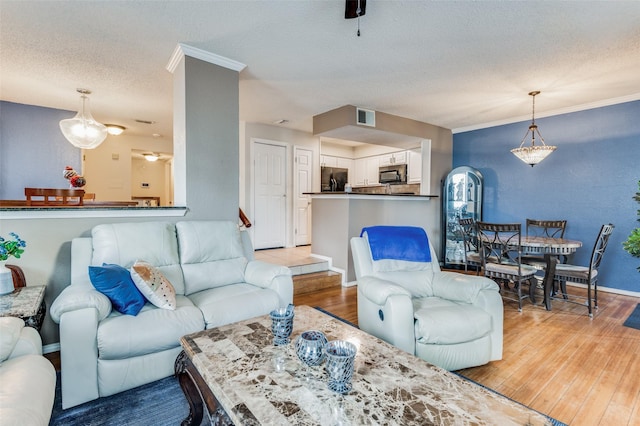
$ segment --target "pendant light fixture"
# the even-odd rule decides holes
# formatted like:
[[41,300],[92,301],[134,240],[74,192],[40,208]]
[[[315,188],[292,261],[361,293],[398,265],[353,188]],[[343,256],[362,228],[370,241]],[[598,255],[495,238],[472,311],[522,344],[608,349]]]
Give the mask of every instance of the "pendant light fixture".
[[95,148],[103,142],[107,135],[107,127],[96,121],[92,116],[89,109],[89,99],[87,95],[91,94],[90,90],[80,88],[76,90],[81,94],[81,103],[80,108],[76,116],[70,119],[61,120],[59,124],[61,130],[66,139],[74,146],[83,149],[91,149]]
[[[523,138],[519,147],[511,150],[514,155],[527,164],[531,165],[532,167],[543,160],[557,148],[556,146],[552,146],[546,145],[535,123],[535,96],[541,93],[539,91],[533,91],[528,94],[533,98],[532,117],[532,121],[528,128],[527,132]],[[523,146],[530,131],[531,133],[531,146]],[[536,132],[542,145],[536,145]]]

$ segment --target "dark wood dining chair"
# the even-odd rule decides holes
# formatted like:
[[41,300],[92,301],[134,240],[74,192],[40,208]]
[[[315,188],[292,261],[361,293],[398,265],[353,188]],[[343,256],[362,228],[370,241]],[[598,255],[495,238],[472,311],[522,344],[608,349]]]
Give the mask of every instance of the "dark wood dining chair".
[[[557,264],[555,268],[554,281],[559,283],[560,293],[564,301],[581,305],[588,307],[589,318],[593,318],[593,310],[598,308],[597,290],[598,280],[598,269],[600,265],[605,251],[607,247],[609,238],[614,228],[614,224],[606,224],[601,227],[595,242],[591,255],[590,261],[588,266],[581,266],[569,264]],[[568,294],[566,283],[570,282],[587,285],[587,296],[573,295]],[[559,297],[552,297],[552,300],[557,299]]]
[[85,191],[81,189],[70,189],[48,188],[24,188],[27,206],[82,206],[84,197]]
[[[529,292],[526,293],[522,291],[523,284],[528,283],[529,289],[536,284],[535,275],[538,269],[522,263],[521,232],[521,223],[489,223],[477,221],[476,225],[483,270],[485,276],[494,280],[500,285],[503,298],[509,300],[515,300],[518,304],[518,310],[522,312],[522,300],[529,297]],[[516,299],[504,297],[513,282],[513,290],[516,295]]]

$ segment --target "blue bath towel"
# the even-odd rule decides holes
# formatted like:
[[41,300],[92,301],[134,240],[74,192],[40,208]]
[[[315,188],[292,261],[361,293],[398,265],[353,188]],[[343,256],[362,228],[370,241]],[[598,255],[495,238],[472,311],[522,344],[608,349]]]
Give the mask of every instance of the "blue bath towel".
[[415,262],[431,262],[431,256],[427,234],[422,228],[405,226],[375,226],[363,228],[360,237],[366,232],[374,261],[385,259],[401,260]]

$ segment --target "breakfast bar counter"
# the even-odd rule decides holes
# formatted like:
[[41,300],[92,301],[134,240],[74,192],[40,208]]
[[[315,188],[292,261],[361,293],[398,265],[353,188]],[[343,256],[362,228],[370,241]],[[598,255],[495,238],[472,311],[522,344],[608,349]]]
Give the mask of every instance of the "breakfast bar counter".
[[397,194],[382,194],[331,192],[311,193],[312,223],[312,238],[311,251],[312,255],[330,259],[332,270],[342,273],[345,286],[355,284],[355,275],[350,247],[350,238],[359,236],[363,227],[378,225],[417,226],[425,229],[435,249],[439,250],[440,237],[439,232],[440,204],[437,197],[432,195]]

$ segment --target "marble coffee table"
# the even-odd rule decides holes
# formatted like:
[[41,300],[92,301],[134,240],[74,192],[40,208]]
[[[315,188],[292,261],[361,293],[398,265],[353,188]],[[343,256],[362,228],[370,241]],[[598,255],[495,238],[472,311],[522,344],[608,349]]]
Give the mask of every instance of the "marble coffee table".
[[[547,417],[520,404],[439,368],[308,306],[300,306],[295,309],[294,327],[291,344],[279,348],[272,344],[271,321],[268,315],[184,336],[181,340],[183,351],[176,361],[176,372],[191,408],[190,415],[183,424],[200,424],[205,409],[213,424],[259,425],[362,425],[373,424],[396,425],[537,425],[552,424]],[[308,367],[297,359],[293,342],[305,330],[321,330],[329,340],[342,339],[350,341],[358,347],[352,391],[346,395],[335,394],[327,388],[324,366]]]

